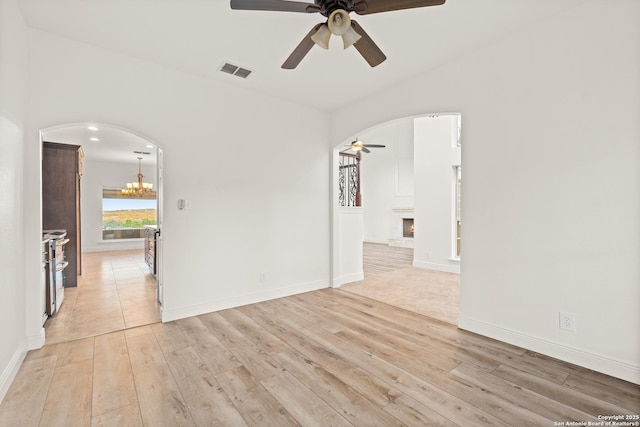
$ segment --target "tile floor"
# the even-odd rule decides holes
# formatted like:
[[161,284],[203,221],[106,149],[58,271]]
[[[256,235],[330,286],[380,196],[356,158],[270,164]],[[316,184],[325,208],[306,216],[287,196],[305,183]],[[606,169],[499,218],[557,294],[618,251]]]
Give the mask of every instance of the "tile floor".
[[83,253],[82,263],[83,273],[78,279],[78,287],[65,289],[65,299],[59,312],[45,323],[45,343],[50,344],[74,340],[153,323],[160,321],[160,306],[156,299],[156,281],[145,263],[143,249],[123,251]]
[[343,285],[341,289],[347,291],[379,301],[452,324],[457,325],[459,314],[459,293],[460,275],[438,271],[411,267],[413,256],[413,249],[391,247],[387,245],[365,243],[363,247],[364,261],[364,280]]

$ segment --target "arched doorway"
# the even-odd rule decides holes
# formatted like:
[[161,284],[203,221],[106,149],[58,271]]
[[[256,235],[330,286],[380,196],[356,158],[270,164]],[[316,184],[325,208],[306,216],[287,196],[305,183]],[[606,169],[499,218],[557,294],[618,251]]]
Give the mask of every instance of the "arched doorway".
[[[128,129],[102,123],[72,123],[47,128],[40,131],[41,146],[43,155],[42,183],[42,201],[43,237],[52,229],[67,229],[70,241],[75,247],[72,270],[62,272],[61,282],[68,282],[62,290],[52,291],[52,273],[45,276],[50,279],[43,299],[51,316],[43,316],[47,344],[86,337],[160,321],[160,311],[162,299],[162,240],[155,231],[161,229],[163,216],[162,149],[153,141]],[[54,220],[47,219],[58,207],[52,185],[60,187],[62,174],[67,168],[58,165],[60,154],[71,150],[77,163],[76,198],[77,219],[73,222],[60,220],[70,211],[65,210]],[[138,178],[148,189],[125,195],[121,190],[131,183],[136,187]],[[61,303],[51,308],[50,302],[54,293]],[[52,161],[47,161],[48,153],[52,153]]]
[[[460,141],[461,117],[460,113],[444,113],[408,117],[387,122],[362,131],[334,147],[334,166],[333,235],[333,284],[358,293],[456,324],[458,317],[459,295],[461,212],[461,168]],[[371,148],[369,153],[361,153],[359,182],[362,205],[357,207],[338,206],[337,200],[346,199],[338,193],[349,185],[341,185],[340,164],[340,152],[349,152],[349,142],[357,137],[366,144],[382,145],[386,148]],[[410,283],[430,282],[432,286],[419,289]]]

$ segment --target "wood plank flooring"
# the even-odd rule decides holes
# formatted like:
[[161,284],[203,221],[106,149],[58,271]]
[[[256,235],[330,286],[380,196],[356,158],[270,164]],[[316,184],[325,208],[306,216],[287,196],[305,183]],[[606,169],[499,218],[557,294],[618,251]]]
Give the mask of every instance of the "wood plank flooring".
[[364,280],[350,283],[343,285],[341,289],[447,322],[457,325],[459,313],[460,274],[451,273],[412,267],[413,257],[413,249],[409,248],[393,247],[382,244],[364,242],[363,247],[363,260]]
[[158,323],[77,340],[53,344],[29,353],[0,407],[0,426],[325,426],[554,426],[554,422],[596,422],[598,415],[640,414],[640,386],[457,329],[454,325],[338,289],[326,289],[162,324]]
[[391,272],[413,267],[413,248],[396,247],[378,243],[363,242],[363,269],[365,277],[377,274]]

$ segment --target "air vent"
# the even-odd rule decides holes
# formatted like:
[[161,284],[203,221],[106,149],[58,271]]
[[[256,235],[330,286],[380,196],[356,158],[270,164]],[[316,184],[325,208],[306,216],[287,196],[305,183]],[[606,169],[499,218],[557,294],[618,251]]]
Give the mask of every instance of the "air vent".
[[225,63],[221,66],[220,71],[225,73],[237,76],[237,77],[246,78],[252,73],[252,71],[229,63]]
[[148,152],[138,151],[133,151],[133,153],[138,154],[146,155],[150,155],[152,153]]

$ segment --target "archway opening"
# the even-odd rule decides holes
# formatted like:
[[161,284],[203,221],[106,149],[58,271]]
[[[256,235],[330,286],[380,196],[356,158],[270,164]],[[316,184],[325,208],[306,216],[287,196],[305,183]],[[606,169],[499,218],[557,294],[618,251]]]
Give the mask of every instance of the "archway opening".
[[[457,113],[441,113],[401,118],[364,130],[334,147],[333,253],[333,286],[338,287],[452,323],[458,323],[462,220],[461,173],[461,115]],[[364,144],[373,146],[368,153],[359,153],[360,157],[358,181],[361,206],[341,205],[340,201],[350,199],[340,191],[348,191],[350,186],[345,184],[346,177],[342,172],[341,153],[350,153],[351,140],[361,140]]]
[[40,130],[42,157],[42,209],[43,253],[48,253],[49,262],[43,270],[41,292],[46,344],[73,340],[160,321],[162,295],[162,247],[159,235],[163,217],[162,148],[150,139],[125,128],[93,122],[64,124]]

